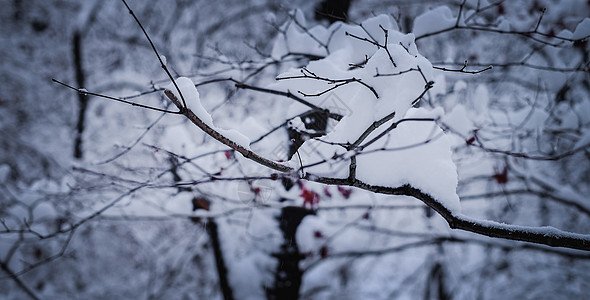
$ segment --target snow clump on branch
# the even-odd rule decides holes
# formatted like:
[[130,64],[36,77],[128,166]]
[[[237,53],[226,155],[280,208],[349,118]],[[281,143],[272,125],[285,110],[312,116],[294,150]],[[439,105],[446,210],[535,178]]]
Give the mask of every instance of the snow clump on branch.
[[[326,135],[305,142],[290,162],[291,167],[300,168],[308,175],[343,179],[352,178],[374,186],[398,187],[408,184],[429,194],[455,213],[461,210],[456,190],[458,180],[456,168],[451,158],[450,141],[435,121],[443,115],[442,107],[432,111],[422,108],[414,108],[421,98],[433,85],[433,69],[431,63],[417,51],[413,33],[407,34],[400,33],[395,23],[388,15],[380,15],[369,19],[356,26],[337,22],[327,28],[319,25],[308,30],[302,12],[296,11],[290,20],[283,26],[271,54],[276,60],[291,55],[305,54],[310,57],[321,57],[300,69],[293,69],[278,76],[273,88],[300,94],[307,102],[333,113],[341,113],[344,117],[333,126],[329,126]],[[299,103],[293,103],[288,114],[294,116],[309,110],[309,106]],[[356,170],[351,165],[351,160],[356,160]],[[413,120],[400,121],[409,118]]]

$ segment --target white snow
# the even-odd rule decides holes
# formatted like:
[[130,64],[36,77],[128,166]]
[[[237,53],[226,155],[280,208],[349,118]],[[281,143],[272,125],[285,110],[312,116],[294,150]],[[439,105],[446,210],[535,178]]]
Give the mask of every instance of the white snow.
[[[357,179],[370,184],[395,187],[409,184],[429,194],[442,203],[449,209],[455,211],[460,211],[459,199],[456,193],[456,189],[458,182],[456,168],[451,158],[452,154],[449,140],[439,127],[433,122],[414,122],[410,121],[401,124],[385,138],[368,147],[365,151],[382,148],[394,149],[390,151],[379,151],[365,155],[361,154],[357,158]],[[439,108],[439,112],[430,112],[424,109],[411,109],[405,117],[411,118],[426,118],[435,116],[443,110]]]
[[[372,124],[394,113],[394,117],[364,139],[362,144],[377,136],[392,122],[408,117],[421,118],[438,118],[444,112],[440,109],[433,111],[409,109],[424,90],[426,82],[434,79],[433,69],[429,61],[418,53],[414,40],[414,34],[401,34],[389,16],[381,15],[362,22],[363,28],[357,25],[333,25],[327,30],[335,33],[325,44],[332,50],[325,58],[310,62],[304,71],[294,69],[277,77],[284,78],[307,74],[307,78],[281,79],[272,88],[288,91],[301,91],[305,100],[334,112],[343,113],[343,118],[323,137],[306,141],[289,163],[295,169],[303,165],[307,174],[337,178],[347,178],[349,174],[350,156],[357,155],[356,178],[368,184],[395,187],[409,184],[441,201],[448,209],[459,210],[459,200],[456,193],[457,181],[457,172],[451,159],[450,142],[435,122],[405,122],[359,153],[349,152],[341,145],[357,141]],[[294,32],[296,43],[288,33],[285,39],[313,50],[315,42],[306,33]],[[349,35],[351,34],[381,43],[385,43],[385,35],[379,24],[388,31],[388,51]],[[445,20],[452,21],[452,13],[439,8],[430,14],[438,16],[437,27]],[[478,105],[482,112],[487,108],[487,90],[482,87],[477,91]],[[339,83],[318,79],[313,76],[338,80],[354,78],[363,81],[348,83],[324,93]],[[297,103],[290,109],[290,113],[300,113],[310,109]],[[366,56],[368,60],[363,68],[350,68],[350,62],[362,62]],[[281,55],[285,52],[284,44],[275,44],[275,55]],[[378,74],[396,74],[393,76],[374,76]],[[320,96],[306,96],[320,93]],[[467,125],[469,131],[473,126]]]
[[488,109],[489,98],[489,94],[488,90],[486,86],[481,84],[477,86],[477,87],[470,102],[470,103],[474,104],[473,105],[474,110],[480,115],[485,113]]
[[448,6],[441,6],[426,12],[419,16],[415,18],[413,27],[413,31],[416,36],[422,36],[431,33],[439,31],[443,29],[451,28],[455,25],[456,21],[456,17],[453,17],[453,13]]
[[576,26],[576,28],[573,33],[572,38],[577,40],[578,39],[586,38],[586,37],[590,36],[590,18],[586,18]]
[[269,131],[268,130],[268,129],[261,125],[260,122],[253,117],[247,117],[242,123],[240,127],[240,132],[250,139],[250,140],[254,140],[258,138],[262,135]]
[[[350,161],[351,160],[343,158],[336,160],[331,158],[337,155],[342,155],[347,152],[343,147],[335,145],[330,145],[318,140],[307,140],[299,149],[298,152],[299,155],[294,155],[290,162],[290,166],[298,170],[302,164],[306,173],[310,173],[319,176],[323,176],[337,178],[344,178],[348,177],[348,173]],[[320,164],[309,167],[305,166],[315,164],[320,162]],[[299,157],[301,157],[302,163],[299,162]]]
[[453,89],[456,92],[463,90],[467,88],[467,83],[463,80],[459,80],[455,82]]
[[[578,149],[582,147],[590,145],[590,130],[586,130],[580,138],[576,143],[574,147],[576,149]],[[1,183],[1,179],[0,181]]]
[[500,30],[505,31],[509,31],[510,29],[510,21],[504,17],[502,16],[500,16],[497,20],[497,29]]
[[480,224],[487,227],[509,231],[525,231],[534,234],[541,234],[548,237],[555,237],[559,236],[561,237],[568,238],[581,239],[588,240],[589,236],[584,234],[574,233],[561,230],[551,226],[541,226],[537,227],[527,226],[514,225],[488,220],[477,220],[465,215],[461,214],[456,214],[456,217],[463,220]]
[[573,33],[570,31],[566,29],[564,29],[558,33],[557,36],[564,38],[571,39],[573,39]]
[[33,215],[36,220],[49,219],[57,218],[58,216],[56,211],[53,205],[49,202],[42,202],[35,206],[33,210]]
[[0,164],[0,183],[4,183],[7,179],[9,175],[11,170],[10,166],[6,164],[2,164],[1,166]]
[[[238,131],[234,129],[227,130],[216,127],[213,123],[212,117],[203,106],[201,102],[199,93],[192,80],[186,77],[179,77],[175,81],[185,99],[187,107],[204,123],[225,137],[233,141],[243,147],[249,150],[250,139]],[[172,83],[165,88],[171,91],[181,101],[182,101],[178,91]]]
[[464,105],[458,104],[447,114],[440,120],[446,127],[450,128],[451,132],[455,132],[464,138],[468,137],[477,127],[473,123],[469,116],[468,112]]
[[509,113],[509,118],[512,124],[522,128],[529,129],[541,129],[546,120],[549,118],[549,114],[543,110],[535,107],[530,108],[526,108],[515,111]]

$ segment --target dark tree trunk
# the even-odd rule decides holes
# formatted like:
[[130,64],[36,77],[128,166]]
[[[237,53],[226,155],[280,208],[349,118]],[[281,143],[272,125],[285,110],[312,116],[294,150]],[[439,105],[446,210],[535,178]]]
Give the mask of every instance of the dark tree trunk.
[[[78,115],[78,119],[76,127],[76,134],[74,142],[74,158],[83,158],[83,151],[82,147],[83,141],[83,134],[85,126],[85,117],[89,98],[88,95],[82,93],[78,93],[79,110]],[[77,87],[84,88],[85,84],[85,77],[83,65],[82,36],[80,31],[76,31],[73,36],[73,54]]]
[[429,276],[427,280],[424,297],[425,300],[435,299],[444,300],[452,300],[451,294],[447,290],[444,280],[445,273],[443,267],[442,263],[436,262],[433,266],[430,272]]
[[227,275],[227,269],[225,264],[218,234],[218,228],[216,222],[211,217],[206,224],[206,229],[212,243],[213,250],[217,269],[218,272],[219,282],[223,297],[226,300],[233,300],[233,293],[231,289]]
[[294,300],[299,298],[299,291],[303,274],[299,267],[300,260],[304,258],[298,248],[295,237],[297,229],[304,217],[315,212],[301,207],[284,207],[279,218],[280,225],[279,225],[284,237],[284,242],[281,246],[280,252],[272,255],[278,259],[278,265],[276,270],[274,287],[267,289],[267,299],[273,300],[277,299],[284,300]]
[[316,6],[315,17],[316,20],[326,20],[332,23],[338,21],[342,21],[346,22],[348,19],[348,11],[352,0],[324,0]]

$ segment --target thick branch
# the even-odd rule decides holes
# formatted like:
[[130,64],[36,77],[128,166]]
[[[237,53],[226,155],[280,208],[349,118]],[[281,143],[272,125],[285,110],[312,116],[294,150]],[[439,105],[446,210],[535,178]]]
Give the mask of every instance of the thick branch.
[[308,176],[308,179],[320,183],[338,185],[347,185],[357,187],[369,191],[382,194],[410,196],[420,200],[428,206],[433,209],[445,219],[451,228],[463,230],[491,237],[508,239],[548,245],[554,247],[562,247],[590,251],[590,235],[575,234],[562,231],[549,227],[531,227],[503,224],[491,221],[473,219],[463,215],[453,212],[442,203],[438,201],[431,196],[408,184],[400,187],[392,187],[376,186],[365,183],[358,180],[323,178]]

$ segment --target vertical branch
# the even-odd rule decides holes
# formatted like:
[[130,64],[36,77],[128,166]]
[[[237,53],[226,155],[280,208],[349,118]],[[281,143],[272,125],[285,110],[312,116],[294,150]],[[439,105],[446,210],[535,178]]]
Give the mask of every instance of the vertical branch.
[[[102,5],[102,1],[97,0],[91,5],[90,13],[85,16],[80,24],[77,24],[72,39],[72,48],[74,63],[76,82],[80,88],[84,88],[86,79],[83,62],[83,36],[89,30],[90,26],[95,22],[96,16]],[[78,96],[79,107],[78,116],[78,120],[76,126],[76,135],[74,143],[74,157],[79,159],[83,157],[83,151],[82,147],[83,141],[83,134],[85,126],[85,120],[87,107],[89,99],[88,95],[84,93],[79,93]],[[84,15],[84,10],[80,13]]]
[[443,265],[439,262],[436,262],[432,267],[428,276],[427,281],[425,286],[425,290],[424,299],[426,300],[434,298],[441,300],[448,300],[452,299],[451,295],[447,289],[444,279],[445,277],[445,273]]
[[227,270],[223,256],[220,243],[217,224],[213,218],[209,218],[208,222],[206,224],[206,229],[209,236],[211,240],[218,274],[220,287],[222,292],[223,298],[226,300],[232,300],[234,299],[232,290],[229,284]]
[[[85,117],[89,98],[87,94],[83,93],[78,93],[78,104],[79,102],[78,118],[76,126],[76,134],[74,144],[74,157],[78,159],[83,158],[83,153],[82,146],[83,142],[82,138],[85,125]],[[80,87],[85,87],[85,78],[83,63],[82,34],[80,30],[75,30],[72,40],[73,48],[72,48],[75,70],[76,84]]]
[[121,0],[126,7],[128,11],[132,16],[144,34],[150,45],[159,62],[161,67],[165,72],[175,88],[179,94],[182,101],[182,108],[187,108],[186,102],[184,97],[172,75],[168,69],[162,58],[146,30],[134,12],[130,7],[125,0]]

